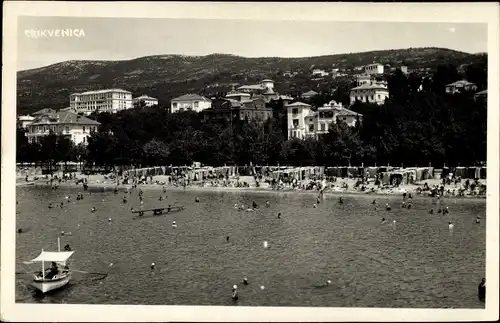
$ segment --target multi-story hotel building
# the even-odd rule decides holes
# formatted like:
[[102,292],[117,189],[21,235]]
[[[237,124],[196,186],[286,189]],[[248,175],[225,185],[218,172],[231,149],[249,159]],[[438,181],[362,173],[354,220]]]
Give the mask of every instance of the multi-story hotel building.
[[311,106],[301,102],[297,102],[287,105],[288,139],[296,138],[303,139],[310,137],[316,137],[320,135],[328,133],[330,126],[338,122],[344,122],[349,126],[355,126],[358,121],[362,119],[362,115],[348,109],[342,107],[342,104],[331,100],[330,102],[321,107],[318,108],[317,111],[313,111]]
[[80,93],[75,93],[70,95],[70,108],[77,113],[82,113],[88,115],[94,112],[102,112],[115,113],[124,110],[133,108],[132,97],[132,93],[128,91],[120,89],[106,89],[104,90],[91,91]]
[[84,116],[82,116],[68,110],[61,110],[54,113],[50,112],[37,116],[35,120],[26,126],[27,131],[26,134],[29,142],[38,142],[41,137],[48,135],[52,133],[65,136],[76,144],[88,144],[88,138],[93,131],[97,131],[97,127],[101,124],[98,122],[90,119]]

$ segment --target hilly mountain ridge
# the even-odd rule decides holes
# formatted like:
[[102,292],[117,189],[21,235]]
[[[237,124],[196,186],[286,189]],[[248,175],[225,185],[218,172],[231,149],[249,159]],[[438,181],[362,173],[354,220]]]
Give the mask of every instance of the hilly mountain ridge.
[[[44,108],[60,109],[69,106],[69,97],[71,93],[108,88],[122,88],[133,92],[134,97],[145,94],[158,98],[161,106],[166,106],[172,98],[191,92],[208,95],[220,91],[228,91],[232,85],[245,84],[252,84],[264,78],[272,78],[275,82],[276,90],[281,93],[300,93],[318,85],[311,81],[309,76],[312,68],[322,68],[330,71],[333,67],[341,69],[352,69],[356,66],[367,65],[375,62],[396,67],[406,65],[411,70],[426,68],[435,68],[439,65],[446,64],[460,65],[474,63],[485,58],[483,54],[472,54],[441,48],[411,48],[403,49],[363,52],[299,58],[286,58],[272,57],[250,58],[226,54],[213,54],[204,56],[156,55],[118,61],[67,61],[39,68],[17,72],[17,100],[18,114],[28,114]],[[282,76],[286,70],[300,73],[293,78]],[[330,76],[322,82],[328,86],[335,82]]]

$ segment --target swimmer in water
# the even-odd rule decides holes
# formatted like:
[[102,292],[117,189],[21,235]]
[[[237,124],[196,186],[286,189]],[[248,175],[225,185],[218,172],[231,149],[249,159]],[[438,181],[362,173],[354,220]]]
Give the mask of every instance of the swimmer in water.
[[317,208],[317,205],[315,204],[313,204],[313,208]]
[[91,211],[93,214],[96,210],[95,206],[93,206],[91,210]]
[[450,230],[453,229],[454,226],[452,222],[450,221],[448,226]]
[[243,284],[246,285],[248,285],[248,281],[246,277],[243,279]]
[[49,209],[53,208],[53,206],[51,202],[48,207]]
[[387,202],[386,205],[386,210],[391,210],[391,208]]
[[238,297],[237,285],[234,285],[232,291],[232,299],[236,301],[237,299],[238,301],[239,295]]
[[195,202],[199,202],[200,201],[198,197],[196,197],[195,200]]
[[339,203],[342,204],[343,204],[343,199],[342,195],[339,199]]
[[440,207],[437,212],[440,213],[442,213],[442,209]]
[[374,199],[372,202],[373,206],[374,205],[376,204],[376,200]]
[[279,220],[281,217],[281,212],[279,212],[277,217],[278,217]]
[[127,199],[126,196],[122,198],[124,199],[123,200],[122,199],[123,203],[127,203]]
[[382,218],[381,223],[385,223],[386,221],[386,219],[384,218]]
[[432,208],[429,212],[429,214],[434,214],[434,210]]
[[163,196],[160,196],[159,199],[159,201],[162,201],[163,200]]
[[406,203],[404,200],[401,205],[402,208],[406,208]]
[[228,236],[226,236],[226,242],[228,242],[230,237]]
[[266,207],[270,207],[270,202],[268,201],[266,201]]
[[480,223],[480,218],[478,215],[476,218],[476,223]]

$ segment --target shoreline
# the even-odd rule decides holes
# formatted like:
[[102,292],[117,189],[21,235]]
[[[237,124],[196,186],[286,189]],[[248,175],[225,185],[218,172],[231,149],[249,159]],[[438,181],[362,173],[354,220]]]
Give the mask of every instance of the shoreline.
[[[299,194],[318,195],[320,191],[314,190],[284,189],[280,190],[274,190],[268,187],[212,187],[192,186],[180,187],[155,184],[141,184],[136,188],[146,191],[164,190],[169,191],[211,192],[240,192],[264,194]],[[425,194],[417,194],[416,189],[420,186],[416,185],[411,185],[411,187],[398,188],[394,189],[370,191],[358,191],[353,189],[341,190],[334,190],[328,189],[323,192],[323,197],[335,197],[344,195],[383,196],[398,196],[403,194],[403,189],[410,193],[416,197],[433,198]],[[88,190],[92,192],[99,191],[103,192],[108,191],[112,191],[117,187],[120,193],[126,192],[132,188],[132,184],[124,185],[118,185],[111,183],[92,183],[88,185]],[[39,181],[24,183],[16,183],[16,187],[25,187],[29,186],[40,187],[51,187],[51,184]],[[451,198],[460,199],[486,199],[486,195],[470,195],[458,196],[446,195],[442,197],[447,199]],[[58,188],[67,189],[75,189],[80,188],[83,192],[83,186],[72,183],[63,183],[58,184]]]

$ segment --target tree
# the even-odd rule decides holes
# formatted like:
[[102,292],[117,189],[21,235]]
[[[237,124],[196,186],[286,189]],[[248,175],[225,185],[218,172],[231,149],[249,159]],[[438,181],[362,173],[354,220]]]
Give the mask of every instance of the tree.
[[167,145],[161,141],[154,139],[152,139],[144,145],[143,150],[145,163],[150,166],[163,165],[167,164],[170,153],[169,149]]

